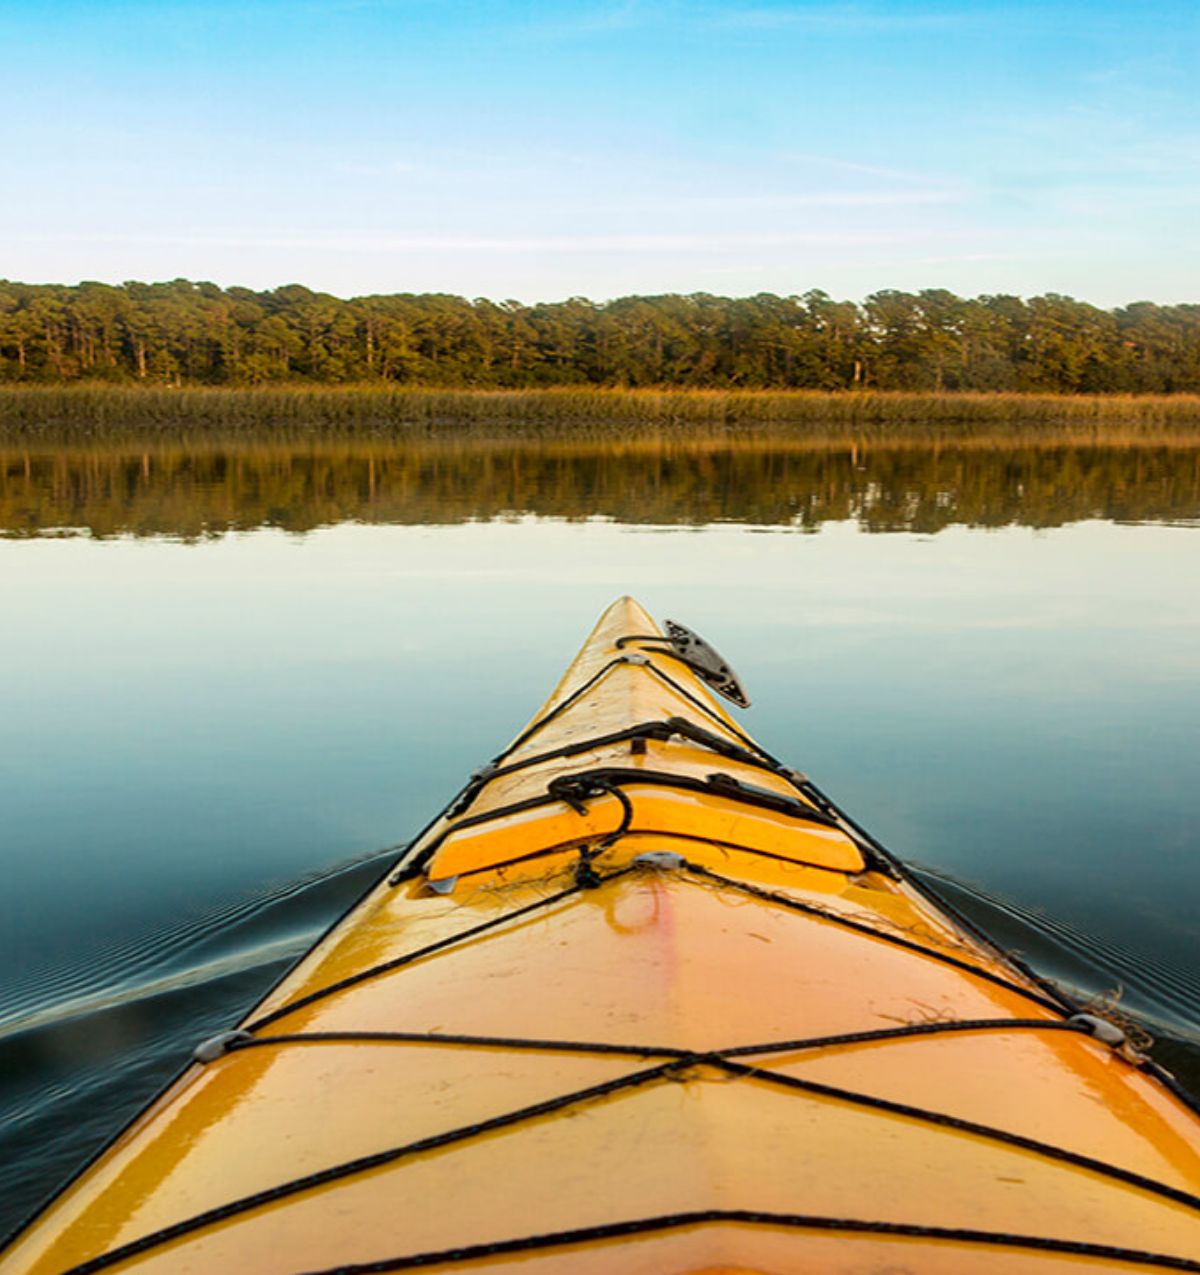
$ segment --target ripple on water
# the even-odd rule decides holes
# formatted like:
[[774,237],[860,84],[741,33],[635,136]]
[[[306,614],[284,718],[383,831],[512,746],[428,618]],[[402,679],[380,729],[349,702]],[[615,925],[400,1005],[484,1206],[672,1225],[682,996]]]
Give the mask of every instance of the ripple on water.
[[60,970],[38,989],[27,986],[0,1010],[0,1235],[13,1228],[132,1117],[185,1064],[196,1042],[232,1024],[366,887],[395,859],[395,848],[242,899],[124,946],[117,944],[82,968]]
[[[261,892],[109,952],[104,984],[89,987],[88,970],[64,971],[46,986],[40,1003],[29,988],[4,1013],[0,1029],[0,1233],[16,1225],[131,1118],[186,1060],[197,1041],[235,1022],[295,958],[308,949],[328,923],[381,874],[396,854],[394,849]],[[1200,1005],[1200,980],[1193,971],[1146,958],[1068,924],[925,868],[919,871],[999,943],[1021,952],[1041,972],[1088,997],[1122,987],[1122,1008],[1152,1028],[1157,1056],[1188,1086],[1200,1092],[1200,1040],[1188,1031]]]

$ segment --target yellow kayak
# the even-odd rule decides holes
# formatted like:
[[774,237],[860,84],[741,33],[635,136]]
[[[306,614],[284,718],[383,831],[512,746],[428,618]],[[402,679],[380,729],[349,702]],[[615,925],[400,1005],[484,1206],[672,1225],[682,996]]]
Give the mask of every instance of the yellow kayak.
[[0,1272],[356,1272],[401,1270],[646,1275],[667,1273],[940,1272],[1200,1271],[1200,1113],[1166,1073],[1142,1056],[1122,1025],[1079,1006],[975,931],[803,777],[759,747],[710,692],[744,704],[740,683],[712,648],[679,624],[663,633],[632,599],[610,606],[539,714],[237,1027],[198,1046],[194,1062],[0,1255]]

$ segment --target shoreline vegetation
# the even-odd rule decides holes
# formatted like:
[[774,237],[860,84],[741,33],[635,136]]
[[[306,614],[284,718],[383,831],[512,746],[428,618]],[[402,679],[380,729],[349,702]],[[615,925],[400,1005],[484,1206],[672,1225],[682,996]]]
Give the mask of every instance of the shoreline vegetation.
[[142,386],[83,383],[71,385],[0,385],[0,441],[15,444],[127,439],[250,441],[265,438],[348,437],[411,440],[449,439],[577,441],[751,439],[819,443],[851,440],[925,443],[1012,440],[1130,445],[1139,442],[1194,444],[1200,440],[1200,394],[1097,394],[633,388],[450,389],[437,387],[276,385],[251,388]]
[[1022,392],[1060,394],[1200,394],[1200,304],[1133,303],[1106,310],[1061,294],[960,296],[943,289],[876,291],[859,303],[812,290],[796,295],[719,296],[705,293],[628,296],[598,303],[582,297],[532,304],[430,293],[374,295],[344,299],[294,284],[263,291],[178,279],[168,282],[32,284],[0,280],[0,384],[111,384],[244,387],[269,384],[423,386],[445,389],[630,388]]

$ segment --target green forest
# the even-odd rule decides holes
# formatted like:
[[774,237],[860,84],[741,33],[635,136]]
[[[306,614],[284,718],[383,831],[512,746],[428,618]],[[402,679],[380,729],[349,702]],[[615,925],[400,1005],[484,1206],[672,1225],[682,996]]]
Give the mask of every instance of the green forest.
[[1200,393],[1200,304],[1161,305],[1143,301],[1107,310],[1061,295],[959,297],[945,290],[878,291],[861,302],[839,301],[818,290],[785,297],[768,294],[736,299],[704,294],[628,297],[598,304],[583,298],[529,305],[439,294],[372,295],[345,300],[295,284],[266,291],[177,280],[163,283],[40,285],[0,281],[0,384],[98,382],[170,386],[374,383],[456,388],[636,387],[1137,394]]

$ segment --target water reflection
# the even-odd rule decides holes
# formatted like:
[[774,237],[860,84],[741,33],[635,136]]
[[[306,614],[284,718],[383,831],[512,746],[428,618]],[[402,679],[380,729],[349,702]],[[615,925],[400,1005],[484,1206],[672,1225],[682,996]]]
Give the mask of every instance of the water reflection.
[[53,450],[0,450],[0,535],[35,536],[67,528],[103,535],[197,537],[271,525],[298,533],[346,521],[389,524],[446,524],[524,514],[576,519],[599,516],[630,524],[689,525],[728,522],[813,529],[828,521],[856,520],[866,530],[935,532],[952,525],[1054,527],[1081,520],[1196,522],[1200,517],[1200,440],[1142,445],[1036,445],[998,439],[951,445],[790,444],[760,439],[725,443],[613,442],[581,445],[479,442],[244,442],[138,448],[127,444]]

